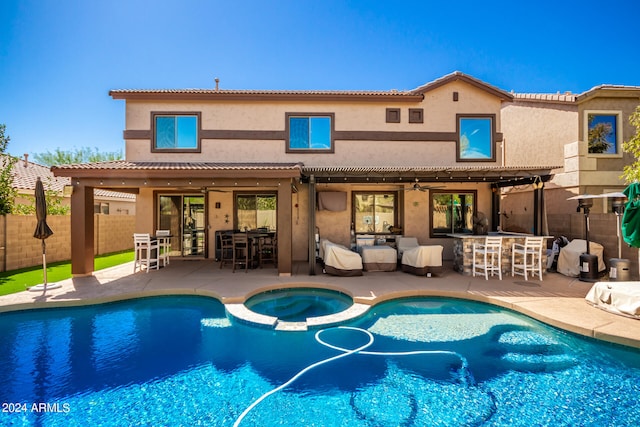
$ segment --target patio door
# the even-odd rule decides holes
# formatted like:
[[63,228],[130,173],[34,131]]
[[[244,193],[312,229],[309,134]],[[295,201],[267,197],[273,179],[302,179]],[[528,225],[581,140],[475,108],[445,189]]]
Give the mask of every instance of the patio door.
[[205,232],[205,199],[204,195],[199,195],[182,194],[180,195],[159,195],[159,215],[158,224],[160,229],[170,230],[172,236],[171,243],[171,255],[175,256],[192,257],[205,257],[205,243],[206,239]]

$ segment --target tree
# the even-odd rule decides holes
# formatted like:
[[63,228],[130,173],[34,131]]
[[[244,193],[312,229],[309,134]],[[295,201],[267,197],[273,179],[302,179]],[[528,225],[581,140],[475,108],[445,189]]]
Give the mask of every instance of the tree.
[[635,128],[636,130],[635,134],[627,141],[623,142],[623,149],[634,156],[635,160],[632,164],[624,166],[622,177],[629,183],[636,182],[640,182],[640,105],[638,105],[634,113],[630,116],[629,121]]
[[0,171],[0,215],[6,215],[11,213],[16,195],[16,191],[13,186],[13,180],[12,173],[13,167],[17,160],[18,159],[5,153],[10,139],[9,135],[5,136],[6,124],[0,124],[0,159],[2,164],[2,168]]
[[588,135],[588,147],[589,153],[596,154],[602,154],[607,152],[611,145],[607,140],[608,136],[613,132],[611,125],[608,123],[599,123],[594,126],[589,128]]
[[33,157],[37,163],[48,166],[67,164],[89,163],[118,160],[122,159],[122,152],[99,152],[97,148],[92,148],[84,147],[84,148],[72,150],[62,150],[58,148],[52,153],[48,151],[44,153],[34,153]]

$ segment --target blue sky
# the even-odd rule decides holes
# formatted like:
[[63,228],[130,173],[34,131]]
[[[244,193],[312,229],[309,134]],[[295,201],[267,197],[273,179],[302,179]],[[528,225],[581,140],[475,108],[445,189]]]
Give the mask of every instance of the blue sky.
[[640,8],[638,0],[580,1],[436,1],[232,0],[227,1],[205,0],[1,0],[0,13],[0,123],[5,123],[11,140],[7,150],[14,155],[88,147],[106,151],[124,151],[124,102],[111,99],[107,92],[112,89],[214,88],[217,76],[223,89],[409,90],[457,70],[508,91],[525,92],[582,92],[600,84],[640,85],[640,62],[637,24]]

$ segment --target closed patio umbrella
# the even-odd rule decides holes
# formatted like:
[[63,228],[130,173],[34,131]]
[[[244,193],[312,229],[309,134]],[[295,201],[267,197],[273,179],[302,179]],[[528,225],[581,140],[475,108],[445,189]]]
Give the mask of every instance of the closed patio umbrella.
[[[53,234],[53,232],[48,225],[46,221],[47,211],[47,206],[44,189],[41,179],[38,177],[36,182],[35,193],[35,203],[37,222],[33,237],[42,240],[43,273],[44,280],[42,285],[36,285],[28,290],[37,291],[42,290],[46,291],[47,287],[46,247],[45,240]],[[60,284],[53,284],[48,287],[53,288],[60,287]]]

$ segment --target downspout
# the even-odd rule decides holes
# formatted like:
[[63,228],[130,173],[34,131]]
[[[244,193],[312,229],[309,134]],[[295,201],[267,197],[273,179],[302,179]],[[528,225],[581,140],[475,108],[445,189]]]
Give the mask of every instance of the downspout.
[[309,176],[308,191],[309,195],[308,234],[308,248],[309,270],[309,275],[315,275],[316,259],[316,248],[315,233],[316,227],[315,222],[316,200],[316,190],[315,177],[313,174]]

